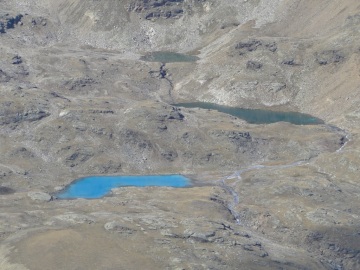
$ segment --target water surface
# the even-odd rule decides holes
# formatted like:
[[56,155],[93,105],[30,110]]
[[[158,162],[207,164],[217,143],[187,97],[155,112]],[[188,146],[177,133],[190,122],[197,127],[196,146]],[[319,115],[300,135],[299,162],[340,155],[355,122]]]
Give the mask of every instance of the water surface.
[[188,108],[198,108],[215,110],[243,119],[249,123],[256,124],[266,124],[284,121],[285,122],[289,122],[293,124],[300,125],[311,125],[322,124],[325,122],[320,119],[310,115],[296,112],[286,112],[265,110],[255,109],[247,109],[232,107],[224,106],[211,103],[199,102],[195,102],[191,103],[182,103],[172,104],[176,106]]
[[151,62],[171,63],[172,62],[194,62],[198,60],[199,60],[199,58],[195,56],[178,53],[173,52],[157,51],[158,52],[153,52],[146,55],[140,57],[140,60]]
[[190,186],[191,180],[181,175],[149,175],[147,176],[93,176],[82,178],[76,181],[71,184],[65,189],[56,195],[59,199],[67,199],[84,198],[89,199],[100,198],[108,194],[113,188],[129,186],[143,187],[150,186],[160,186],[175,187],[177,188]]

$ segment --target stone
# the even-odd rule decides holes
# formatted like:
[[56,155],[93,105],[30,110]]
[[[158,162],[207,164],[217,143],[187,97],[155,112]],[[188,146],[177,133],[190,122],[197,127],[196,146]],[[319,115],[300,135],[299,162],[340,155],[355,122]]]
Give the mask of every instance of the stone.
[[12,64],[17,65],[22,63],[22,58],[19,56],[17,55],[13,57],[12,60]]
[[238,42],[240,43],[236,44],[235,49],[240,50],[241,50],[240,54],[241,53],[245,51],[252,52],[252,51],[256,51],[258,47],[262,45],[262,42],[259,40],[257,40],[253,39],[253,40],[242,42]]
[[263,258],[263,257],[267,257],[268,255],[269,254],[265,251],[261,251],[259,254],[259,256]]
[[36,192],[29,192],[28,195],[32,200],[37,201],[48,202],[54,199],[53,198],[53,197],[47,193],[42,192],[38,191],[34,191]]
[[97,81],[90,77],[87,77],[86,75],[86,77],[74,79],[69,80],[64,83],[64,85],[68,90],[73,91],[78,91],[89,88],[92,86],[97,84]]
[[58,192],[64,190],[65,187],[63,186],[56,186],[55,188],[54,186],[54,191]]
[[175,108],[173,108],[172,112],[171,110],[169,117],[168,115],[168,119],[175,120],[182,120],[184,119],[184,115],[181,113],[179,109]]
[[94,155],[91,149],[77,149],[76,151],[66,158],[65,162],[68,166],[73,167],[74,167],[83,163],[90,159],[90,158]]
[[0,33],[5,33],[7,29],[11,29],[15,28],[16,25],[20,23],[23,16],[22,14],[14,15],[7,14],[3,15],[0,15]]
[[160,154],[167,160],[170,161],[174,161],[178,156],[177,152],[175,151],[169,150],[171,151],[167,151]]
[[0,82],[3,83],[9,82],[11,79],[11,78],[6,72],[1,69],[0,70]]
[[327,65],[329,64],[343,62],[345,59],[344,53],[339,50],[327,50],[319,53],[316,53],[316,62],[321,65]]
[[169,19],[177,19],[181,17],[185,12],[183,7],[186,1],[182,0],[160,0],[162,1],[154,0],[140,0],[131,3],[128,8],[128,11],[139,13],[145,13],[144,17],[148,20]]
[[276,42],[271,42],[266,44],[265,45],[265,46],[268,50],[272,52],[276,52],[277,50],[277,46]]
[[288,59],[283,61],[282,60],[282,64],[292,66],[296,65],[295,60],[293,59]]
[[6,195],[10,194],[15,193],[15,190],[12,189],[8,187],[2,186],[0,186],[0,195]]
[[252,245],[247,244],[243,246],[243,249],[247,251],[253,251],[254,250],[252,246]]
[[246,65],[246,68],[252,70],[257,70],[261,69],[263,65],[261,65],[263,64],[257,61],[248,61]]
[[104,225],[105,230],[110,231],[112,231],[123,234],[133,234],[136,230],[130,228],[122,225],[122,224],[116,221],[112,221],[107,223]]
[[192,229],[188,229],[184,231],[184,237],[187,238],[193,239],[193,240],[201,242],[209,242],[213,241],[212,236],[213,238],[216,234],[216,231],[209,228],[203,228],[205,229],[199,228],[196,228]]

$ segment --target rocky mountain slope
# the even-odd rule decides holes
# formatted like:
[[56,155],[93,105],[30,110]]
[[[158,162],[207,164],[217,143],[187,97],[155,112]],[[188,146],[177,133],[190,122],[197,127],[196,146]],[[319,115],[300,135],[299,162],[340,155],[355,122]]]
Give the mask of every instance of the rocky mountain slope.
[[[359,227],[359,126],[360,44],[360,4],[354,0],[334,1],[266,0],[124,0],[0,1],[0,208],[0,269],[97,269],[356,269],[360,268]],[[50,195],[75,179],[88,175],[164,174],[179,173],[191,176],[196,187],[183,189],[163,188],[122,188],[114,190],[110,196],[97,200],[57,200]],[[297,126],[285,122],[255,125],[217,111],[177,108],[171,103],[201,101],[239,107],[309,113],[324,120],[324,125]],[[169,51],[189,54],[200,58],[195,62],[159,63],[140,60],[141,56],[153,51]]]

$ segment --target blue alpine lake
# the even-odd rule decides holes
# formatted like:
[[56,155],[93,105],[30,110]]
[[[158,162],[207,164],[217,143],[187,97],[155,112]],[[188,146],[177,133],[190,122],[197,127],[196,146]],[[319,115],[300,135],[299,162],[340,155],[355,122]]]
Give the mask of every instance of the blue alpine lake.
[[72,183],[62,191],[57,194],[56,196],[61,199],[69,199],[82,198],[91,199],[100,198],[106,195],[114,188],[130,186],[140,187],[155,186],[161,186],[181,188],[182,187],[187,187],[191,185],[191,180],[181,175],[148,175],[144,176],[93,176],[82,178]]
[[201,102],[194,102],[190,103],[183,103],[171,104],[174,106],[189,108],[198,108],[214,110],[228,114],[244,120],[249,123],[256,124],[266,124],[284,121],[297,125],[313,125],[322,124],[325,122],[320,119],[310,115],[296,112],[287,112],[266,110],[256,109],[248,109],[233,107],[219,105],[211,103]]

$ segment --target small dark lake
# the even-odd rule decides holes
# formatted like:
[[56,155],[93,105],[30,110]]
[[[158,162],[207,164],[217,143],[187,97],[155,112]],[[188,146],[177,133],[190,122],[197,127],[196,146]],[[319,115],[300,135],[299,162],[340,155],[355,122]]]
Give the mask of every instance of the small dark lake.
[[224,106],[211,103],[199,102],[195,102],[191,103],[182,103],[172,104],[173,106],[189,108],[198,108],[214,110],[231,115],[244,120],[249,123],[256,124],[266,124],[278,122],[288,122],[297,125],[313,125],[322,124],[325,122],[320,119],[307,114],[304,114],[296,112],[286,112],[265,110],[255,109],[247,109],[232,107]]
[[199,58],[195,56],[178,53],[172,52],[156,51],[158,52],[153,52],[140,57],[140,60],[151,62],[171,63],[172,62],[194,62],[198,60],[199,60]]
[[181,175],[149,175],[147,176],[93,176],[82,178],[72,183],[66,188],[62,191],[57,194],[56,196],[61,199],[69,199],[82,198],[91,199],[100,198],[106,195],[114,188],[130,186],[142,187],[153,186],[162,186],[179,188],[183,187],[187,187],[191,185],[191,180]]

